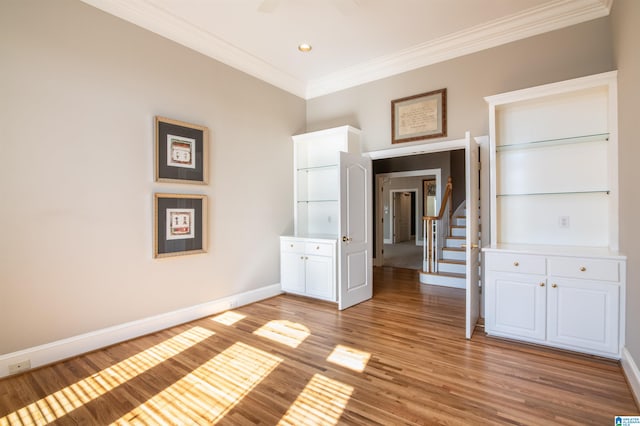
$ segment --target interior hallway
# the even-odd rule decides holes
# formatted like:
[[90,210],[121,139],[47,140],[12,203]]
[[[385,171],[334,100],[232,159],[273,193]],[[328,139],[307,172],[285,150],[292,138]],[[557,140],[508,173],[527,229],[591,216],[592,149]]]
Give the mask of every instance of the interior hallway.
[[417,246],[414,238],[411,240],[395,244],[384,244],[384,266],[386,266],[418,270],[422,270],[422,263],[423,249],[422,245]]

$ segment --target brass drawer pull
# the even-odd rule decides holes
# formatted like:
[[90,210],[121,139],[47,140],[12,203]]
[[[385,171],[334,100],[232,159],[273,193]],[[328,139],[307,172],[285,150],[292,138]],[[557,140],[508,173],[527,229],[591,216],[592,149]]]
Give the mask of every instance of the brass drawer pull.
[[519,266],[519,262],[517,261],[516,260],[513,264],[513,266],[518,267]]
[[578,269],[582,272],[585,272],[587,268],[584,266],[582,266]]

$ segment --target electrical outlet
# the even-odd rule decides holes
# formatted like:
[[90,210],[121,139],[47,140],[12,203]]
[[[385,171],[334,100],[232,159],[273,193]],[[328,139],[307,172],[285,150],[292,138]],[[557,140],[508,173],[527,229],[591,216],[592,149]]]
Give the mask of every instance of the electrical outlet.
[[570,226],[570,220],[569,216],[560,216],[559,219],[559,224],[560,228],[569,228]]
[[20,362],[19,362],[8,366],[9,370],[9,374],[16,374],[30,369],[31,365],[30,360],[25,360]]

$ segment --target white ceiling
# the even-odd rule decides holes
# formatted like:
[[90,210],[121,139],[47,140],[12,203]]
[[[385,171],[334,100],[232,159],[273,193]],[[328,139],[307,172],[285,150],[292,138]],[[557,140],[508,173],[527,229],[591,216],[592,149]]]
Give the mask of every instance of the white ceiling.
[[[608,15],[613,0],[81,0],[87,3],[220,61],[301,97],[308,99],[534,35]],[[304,42],[311,44],[314,50],[306,54],[298,51],[297,45]]]

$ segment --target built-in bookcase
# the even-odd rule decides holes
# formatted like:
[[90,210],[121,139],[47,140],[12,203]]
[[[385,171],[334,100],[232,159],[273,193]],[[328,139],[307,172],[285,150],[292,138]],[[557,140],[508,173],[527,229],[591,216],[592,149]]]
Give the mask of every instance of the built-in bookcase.
[[485,331],[490,335],[516,339],[618,359],[624,346],[625,326],[626,258],[618,252],[617,115],[616,71],[488,97],[490,117],[491,246],[483,248],[484,262]]
[[615,72],[488,97],[491,119],[492,186],[494,196],[492,200],[492,244],[536,244],[617,248],[617,136],[615,116]]
[[337,238],[339,233],[339,152],[360,153],[359,130],[350,126],[344,126],[336,128],[293,136],[295,155],[295,175],[294,179],[295,191],[295,236],[306,237]]

